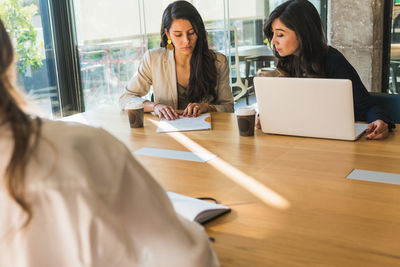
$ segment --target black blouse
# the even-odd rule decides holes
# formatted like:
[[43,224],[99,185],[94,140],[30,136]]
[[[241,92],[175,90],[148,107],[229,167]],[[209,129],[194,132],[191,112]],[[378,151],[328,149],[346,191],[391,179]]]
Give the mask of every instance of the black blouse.
[[384,121],[389,124],[389,128],[393,128],[394,124],[390,117],[386,115],[384,111],[374,103],[356,71],[352,65],[347,61],[343,54],[333,47],[329,47],[326,57],[325,62],[325,72],[326,78],[348,79],[352,81],[353,91],[353,100],[354,106],[355,120],[362,121],[372,122],[376,120],[380,119]]

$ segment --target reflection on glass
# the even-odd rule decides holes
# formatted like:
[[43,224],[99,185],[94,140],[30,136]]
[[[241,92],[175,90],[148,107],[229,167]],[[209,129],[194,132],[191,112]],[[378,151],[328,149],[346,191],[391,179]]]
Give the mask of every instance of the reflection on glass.
[[83,1],[77,0],[73,0],[78,38],[82,85],[86,111],[105,104],[116,104],[120,95],[121,95],[127,82],[137,69],[139,63],[146,49],[141,36],[141,24],[139,10],[139,1],[123,0],[106,1],[88,0]]
[[14,44],[16,55],[18,74],[17,80],[18,88],[24,92],[32,111],[46,117],[53,118],[60,116],[60,110],[59,95],[57,85],[52,37],[50,30],[47,3],[42,3],[32,0],[22,1],[0,0],[0,15],[9,33]]

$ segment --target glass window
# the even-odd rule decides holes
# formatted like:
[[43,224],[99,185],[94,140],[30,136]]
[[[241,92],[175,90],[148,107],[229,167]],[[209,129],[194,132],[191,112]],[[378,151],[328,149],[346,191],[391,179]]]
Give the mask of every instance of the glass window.
[[[96,107],[102,104],[117,104],[125,85],[134,74],[145,51],[149,49],[158,48],[160,44],[160,29],[163,10],[174,0],[116,0],[112,1],[102,0],[73,0],[74,6],[78,40],[83,92],[86,110]],[[203,19],[207,30],[210,48],[226,54],[231,64],[232,87],[237,99],[243,96],[243,91],[252,85],[249,77],[254,75],[258,68],[267,66],[272,68],[274,63],[271,51],[265,44],[263,34],[263,24],[270,11],[283,2],[283,0],[191,0],[190,2],[197,8]],[[255,61],[245,61],[249,56],[267,55],[263,63]],[[320,11],[323,1],[312,1]]]
[[60,116],[60,105],[55,66],[53,43],[53,37],[51,30],[47,6],[37,0],[14,1],[10,0],[0,0],[0,15],[11,37],[14,44],[17,60],[17,68],[18,70],[17,83],[19,89],[24,92],[29,103],[36,112],[43,116],[50,118],[55,118]]
[[160,31],[163,11],[174,0],[163,1],[157,0],[147,0],[143,1],[144,7],[144,23],[145,37],[146,45],[147,49],[151,49],[160,47],[160,40],[161,42]]
[[146,48],[142,36],[142,29],[140,9],[141,1],[123,0],[115,0],[111,1],[105,0],[87,0],[83,1],[77,0],[73,0],[74,5],[81,70],[82,86],[86,110],[92,109],[100,105],[118,103],[118,98],[122,94],[124,87],[136,70]]
[[[266,42],[263,32],[263,26],[270,13],[279,5],[287,0],[249,0],[245,1],[239,0],[229,0],[229,20],[230,26],[233,31],[231,56],[233,60],[231,74],[233,83],[232,86],[236,101],[246,93],[246,104],[249,104],[247,91],[252,92],[252,79],[256,73],[262,68],[274,68],[274,57],[272,52]],[[326,23],[326,0],[313,0],[311,1],[321,15],[324,26]],[[239,57],[232,57],[237,52]],[[254,98],[250,102],[256,102]],[[235,64],[238,59],[239,63]],[[233,44],[236,43],[237,48]]]

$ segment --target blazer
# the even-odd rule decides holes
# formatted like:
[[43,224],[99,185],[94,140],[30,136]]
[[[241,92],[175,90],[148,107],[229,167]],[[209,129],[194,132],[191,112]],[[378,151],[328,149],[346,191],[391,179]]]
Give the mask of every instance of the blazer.
[[[173,50],[168,50],[164,48],[158,48],[146,52],[140,64],[137,72],[128,83],[123,94],[120,98],[120,105],[123,110],[128,102],[135,101],[144,96],[149,92],[151,85],[153,88],[154,102],[169,105],[176,109],[178,108],[178,104],[177,81],[174,54]],[[229,81],[229,65],[225,56],[221,53],[215,52],[216,53],[217,83],[216,88],[217,98],[207,103],[212,105],[220,112],[234,112],[234,106],[233,97]]]
[[129,150],[124,145],[105,130],[90,127],[80,124],[48,121],[44,120],[42,125],[39,143],[26,168],[25,189],[26,197],[33,210],[33,217],[26,229],[19,229],[25,217],[19,206],[10,197],[4,185],[3,176],[13,150],[13,136],[9,125],[0,125],[0,266],[5,267],[47,266],[68,267],[105,267],[116,266],[120,267],[143,266],[219,266],[218,260],[202,226],[195,222],[187,220],[176,214],[164,190],[134,158]]

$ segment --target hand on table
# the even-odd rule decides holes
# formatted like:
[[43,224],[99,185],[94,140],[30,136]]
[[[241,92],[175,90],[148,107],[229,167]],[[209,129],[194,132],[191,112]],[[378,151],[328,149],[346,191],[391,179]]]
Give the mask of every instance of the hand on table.
[[163,117],[168,120],[172,120],[179,119],[179,114],[175,111],[173,107],[167,105],[161,104],[156,104],[153,106],[153,110],[156,115],[159,116],[160,120]]
[[194,116],[192,117],[196,117],[201,114],[206,112],[211,111],[210,105],[209,105],[206,103],[189,103],[186,108],[183,112],[182,114],[185,118],[187,116],[189,117]]
[[383,139],[387,137],[389,132],[388,124],[381,120],[376,120],[376,121],[369,123],[368,130],[367,128],[366,133],[368,134],[366,137],[367,139],[372,140]]

